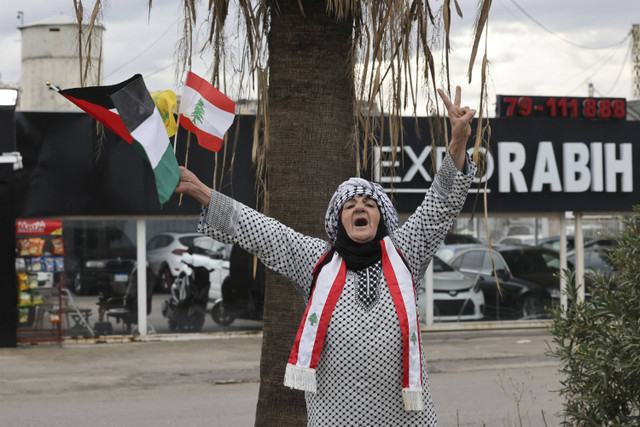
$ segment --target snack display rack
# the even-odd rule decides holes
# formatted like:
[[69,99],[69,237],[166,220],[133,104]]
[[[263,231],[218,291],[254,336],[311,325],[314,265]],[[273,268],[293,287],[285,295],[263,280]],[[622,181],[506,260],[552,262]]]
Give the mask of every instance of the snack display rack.
[[18,290],[18,326],[17,335],[19,343],[48,342],[62,342],[63,338],[62,311],[64,295],[66,290],[64,268],[64,246],[62,238],[62,220],[47,220],[20,219],[16,221],[16,275]]

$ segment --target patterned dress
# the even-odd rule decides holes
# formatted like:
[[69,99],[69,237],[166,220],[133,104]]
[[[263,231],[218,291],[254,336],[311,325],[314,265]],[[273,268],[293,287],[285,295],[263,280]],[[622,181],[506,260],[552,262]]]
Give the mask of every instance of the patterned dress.
[[[360,271],[348,271],[345,285],[330,321],[317,369],[317,393],[306,392],[308,426],[328,427],[351,426],[437,426],[436,413],[430,393],[424,352],[422,351],[424,411],[404,411],[402,395],[403,355],[402,335],[393,301],[385,280],[380,262]],[[255,253],[266,266],[288,277],[308,302],[313,270],[319,260],[331,247],[329,242],[300,234],[271,218],[267,217],[228,197],[214,191],[207,209],[203,210],[198,230],[221,242],[238,244],[251,253]],[[422,203],[408,220],[390,236],[395,247],[402,253],[417,284],[422,278],[430,261],[461,209],[477,167],[467,158],[467,174],[459,172],[448,153]]]

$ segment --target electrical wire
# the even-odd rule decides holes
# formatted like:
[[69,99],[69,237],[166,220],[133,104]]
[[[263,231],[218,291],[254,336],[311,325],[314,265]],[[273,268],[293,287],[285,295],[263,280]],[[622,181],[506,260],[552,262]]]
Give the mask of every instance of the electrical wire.
[[141,56],[157,43],[178,23],[181,18],[177,18],[172,24],[168,26],[166,30],[150,44],[147,46],[140,52],[134,55],[134,57],[120,66],[113,70],[107,75],[103,78],[106,79],[114,74],[118,71],[137,59]]
[[609,91],[605,92],[605,95],[612,93],[615,88],[616,87],[624,69],[628,59],[631,57],[631,54],[633,43],[634,42],[630,43],[630,44],[624,59],[622,62],[620,69],[614,82]]
[[[607,65],[616,53],[618,49],[617,47],[601,64],[601,65],[594,70],[584,81],[588,81],[592,79],[592,77],[606,65]],[[571,94],[580,88],[585,83],[583,82],[578,86],[566,94],[569,95]]]
[[170,67],[172,67],[176,64],[172,63],[168,65],[155,70],[155,71],[149,73],[145,73],[143,77],[148,78],[157,73],[165,70]]
[[[596,69],[591,75],[587,76],[584,81],[588,81],[592,77],[605,65],[613,58],[622,45],[618,45],[613,47],[602,56],[597,59],[590,64],[582,70],[574,74],[555,86],[549,89],[551,92],[557,88],[562,86],[568,82],[576,79],[580,75],[584,74],[590,71],[595,65],[600,64]],[[567,94],[570,94],[581,87],[584,83],[583,81],[579,86],[575,88]],[[630,34],[626,37],[629,38]]]
[[621,45],[628,38],[631,33],[631,31],[620,41],[608,46],[603,46],[597,47],[578,44],[570,40],[565,38],[553,31],[548,28],[532,16],[525,10],[514,0],[510,0],[516,7],[532,21],[541,28],[552,35],[565,42],[579,48],[588,49],[604,49],[613,47]]

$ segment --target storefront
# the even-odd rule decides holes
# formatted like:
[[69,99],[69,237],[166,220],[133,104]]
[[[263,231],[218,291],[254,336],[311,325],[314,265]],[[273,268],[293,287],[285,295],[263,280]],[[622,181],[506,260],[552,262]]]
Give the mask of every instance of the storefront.
[[[162,208],[156,199],[153,174],[138,154],[108,131],[101,137],[96,136],[94,121],[82,113],[19,112],[16,116],[16,145],[23,158],[23,169],[15,173],[15,219],[60,221],[65,244],[65,282],[75,303],[92,309],[84,318],[89,327],[74,332],[81,336],[95,336],[107,331],[126,334],[133,332],[122,317],[110,317],[96,304],[101,287],[126,291],[125,281],[143,280],[148,286],[139,286],[137,295],[146,294],[150,298],[136,304],[138,311],[148,308],[147,325],[141,333],[177,331],[163,315],[163,303],[172,295],[156,290],[164,270],[154,265],[147,252],[161,248],[160,239],[170,240],[167,231],[186,238],[195,231],[200,206],[194,200],[173,196]],[[492,119],[490,149],[481,151],[484,167],[453,231],[494,243],[519,227],[536,240],[565,231],[574,224],[573,216],[582,221],[584,214],[598,215],[597,231],[601,231],[602,219],[630,212],[632,204],[638,203],[639,178],[633,166],[640,164],[640,123],[615,119],[509,117]],[[406,119],[404,143],[393,164],[388,141],[373,151],[372,177],[390,190],[401,215],[405,217],[419,205],[434,176],[433,164],[438,165],[444,153],[442,146],[433,151],[429,144],[415,136],[413,119]],[[240,115],[231,131],[226,151],[217,155],[191,143],[188,165],[205,183],[221,182],[221,190],[249,206],[254,206],[254,169],[251,159],[253,117]],[[484,304],[473,284],[468,289],[438,288],[438,280],[445,284],[447,275],[438,269],[434,272],[436,285],[424,284],[424,319],[430,325],[489,321],[479,306]],[[223,330],[260,330],[259,318],[236,321]],[[212,301],[208,306],[202,331],[222,330],[222,326],[212,319]],[[91,272],[80,268],[103,267],[101,279],[90,280]],[[177,149],[177,159],[184,159],[186,142],[180,140]],[[231,152],[235,148],[235,163],[232,176],[228,175]],[[135,269],[140,258],[150,263],[148,269]],[[421,129],[428,129],[429,121],[424,117],[417,122]],[[485,225],[484,212],[485,196],[490,221]],[[112,329],[100,329],[108,320],[113,324]],[[184,246],[175,248],[177,256],[185,251]],[[218,248],[227,257],[231,248]],[[106,269],[115,258],[120,264]],[[220,256],[216,253],[209,257],[215,261]],[[73,328],[61,321],[66,331]],[[521,319],[515,314],[509,321]]]

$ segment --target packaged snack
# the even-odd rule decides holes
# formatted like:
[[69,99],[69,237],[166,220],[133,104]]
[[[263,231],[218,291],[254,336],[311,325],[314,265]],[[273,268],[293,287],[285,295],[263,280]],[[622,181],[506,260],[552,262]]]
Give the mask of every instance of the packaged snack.
[[37,274],[30,274],[29,273],[28,278],[29,289],[37,289],[39,285],[38,278]]
[[44,239],[40,238],[30,238],[29,241],[29,255],[34,256],[41,256],[43,253],[43,249],[45,241]]
[[21,239],[17,239],[16,244],[17,242],[18,255],[21,256],[29,256],[29,240],[25,238],[19,238]]
[[18,286],[18,290],[21,291],[29,290],[29,279],[27,274],[25,273],[18,273],[17,276]]
[[34,293],[32,296],[32,305],[42,305],[44,304],[44,300],[43,296],[37,293]]
[[59,315],[54,313],[50,313],[49,316],[49,322],[55,324],[61,323],[60,322],[60,317]]
[[33,257],[31,260],[31,268],[30,272],[38,272],[43,270],[42,260],[41,257]]
[[56,238],[51,239],[52,253],[54,255],[64,255],[64,248],[63,239],[60,237]]
[[17,257],[15,261],[15,268],[17,273],[27,272],[26,271],[26,265],[25,258],[19,257]]
[[44,264],[44,271],[49,272],[54,272],[55,270],[54,258],[52,257],[45,257],[43,258]]
[[29,323],[29,315],[30,311],[29,308],[20,308],[19,311],[19,323],[24,324]]
[[20,292],[19,297],[19,306],[22,307],[27,307],[31,306],[31,293],[29,292]]
[[62,257],[55,257],[54,260],[55,268],[55,272],[64,272],[64,258]]

